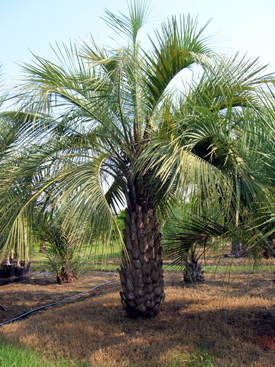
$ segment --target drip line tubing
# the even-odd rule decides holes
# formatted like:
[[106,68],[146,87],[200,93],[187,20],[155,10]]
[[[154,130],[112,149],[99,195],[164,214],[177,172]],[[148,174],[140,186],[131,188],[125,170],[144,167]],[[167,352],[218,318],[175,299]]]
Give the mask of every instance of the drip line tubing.
[[27,312],[7,321],[0,323],[0,326],[13,322],[21,318],[25,317],[30,314],[37,311],[41,310],[48,307],[56,305],[60,303],[65,302],[69,300],[87,293],[92,291],[105,285],[118,281],[120,279],[114,279],[116,280],[109,281],[100,285],[99,285],[81,293],[79,293],[75,295],[59,301],[49,304],[42,306]]

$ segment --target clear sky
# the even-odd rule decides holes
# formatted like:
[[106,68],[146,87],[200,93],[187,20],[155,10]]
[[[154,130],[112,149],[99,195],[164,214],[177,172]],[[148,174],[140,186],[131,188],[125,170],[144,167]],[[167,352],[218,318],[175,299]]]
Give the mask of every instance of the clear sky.
[[[7,86],[15,85],[17,80],[21,78],[20,67],[15,63],[22,62],[29,62],[32,58],[31,52],[38,55],[53,60],[53,54],[49,44],[66,43],[70,40],[87,40],[90,33],[97,39],[106,44],[111,43],[108,37],[112,32],[100,17],[104,15],[105,8],[115,12],[127,13],[127,0],[0,0],[0,62],[3,66],[3,77]],[[208,35],[219,31],[224,40],[218,44],[220,50],[228,53],[240,50],[241,55],[247,52],[249,56],[254,58],[259,57],[262,64],[270,64],[269,72],[275,71],[274,27],[275,11],[275,0],[151,0],[152,11],[151,15],[153,19],[147,26],[147,32],[152,34],[152,29],[159,28],[161,21],[172,15],[189,13],[194,16],[198,16],[199,24],[203,25],[212,18],[211,22],[204,33]]]

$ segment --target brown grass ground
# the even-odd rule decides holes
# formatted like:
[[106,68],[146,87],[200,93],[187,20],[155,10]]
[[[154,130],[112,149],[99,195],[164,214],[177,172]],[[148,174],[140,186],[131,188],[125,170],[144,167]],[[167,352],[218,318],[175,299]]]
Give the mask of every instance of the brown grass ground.
[[[225,282],[223,274],[207,275],[205,283],[198,286],[183,286],[181,273],[165,272],[166,298],[160,314],[153,320],[135,320],[128,318],[122,308],[119,295],[119,282],[108,285],[78,298],[68,304],[61,304],[34,314],[20,321],[5,325],[0,328],[0,337],[11,343],[18,343],[32,349],[36,349],[47,358],[53,355],[58,358],[62,357],[74,361],[84,361],[93,366],[184,366],[184,360],[190,355],[205,351],[215,358],[216,365],[223,366],[233,364],[239,366],[275,366],[275,355],[272,349],[261,347],[257,341],[266,336],[275,335],[275,285],[270,274],[241,274],[231,275],[230,282]],[[55,284],[52,279],[32,280],[29,284],[19,283],[0,287],[0,304],[5,306],[7,312],[0,308],[0,320],[8,319],[31,309],[84,291],[94,286],[116,278],[116,274],[96,274],[80,278],[76,284],[62,286]]]

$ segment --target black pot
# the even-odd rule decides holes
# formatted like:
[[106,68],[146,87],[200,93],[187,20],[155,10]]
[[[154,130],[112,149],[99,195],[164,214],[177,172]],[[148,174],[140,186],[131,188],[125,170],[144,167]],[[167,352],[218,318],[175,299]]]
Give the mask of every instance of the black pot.
[[30,266],[31,262],[28,262],[26,267],[24,267],[24,275],[29,273],[30,269]]
[[3,268],[2,273],[2,278],[13,278],[14,276],[14,266],[12,265],[2,265]]
[[26,270],[22,267],[15,266],[14,269],[14,276],[17,277],[23,277],[24,273],[24,270]]

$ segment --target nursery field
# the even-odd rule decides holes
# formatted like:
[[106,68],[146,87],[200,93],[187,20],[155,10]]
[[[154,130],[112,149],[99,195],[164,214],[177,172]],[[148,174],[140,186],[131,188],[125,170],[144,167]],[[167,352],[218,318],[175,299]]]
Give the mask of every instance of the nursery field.
[[[22,352],[26,358],[38,358],[31,366],[168,366],[275,366],[275,289],[273,260],[265,260],[259,268],[249,268],[244,259],[234,259],[234,264],[230,266],[232,260],[224,258],[216,270],[210,265],[206,267],[205,282],[199,285],[183,285],[182,272],[165,270],[165,287],[166,299],[159,315],[154,320],[130,319],[122,308],[119,294],[120,286],[119,281],[108,284],[71,300],[37,312],[19,320],[0,327],[1,350],[0,355],[0,366],[10,366],[11,362],[4,358],[17,358]],[[0,318],[2,322],[35,308],[70,297],[112,280],[118,279],[118,273],[93,271],[89,274],[80,276],[74,284],[58,285],[50,273],[35,273],[26,282],[10,284],[0,287]],[[222,267],[225,271],[219,272]]]
[[22,76],[12,87],[5,83],[4,64],[0,66],[0,367],[250,367],[275,367],[275,361],[275,75],[258,57],[239,52],[223,52],[226,48],[218,46],[224,37],[207,29],[208,23],[200,24],[199,18],[177,12],[153,27],[150,0],[128,0],[126,8],[116,14],[106,8],[101,19],[110,30],[110,44],[100,41],[100,27],[86,42],[71,33],[71,42],[51,45],[53,60],[32,52],[30,60],[20,61]]

